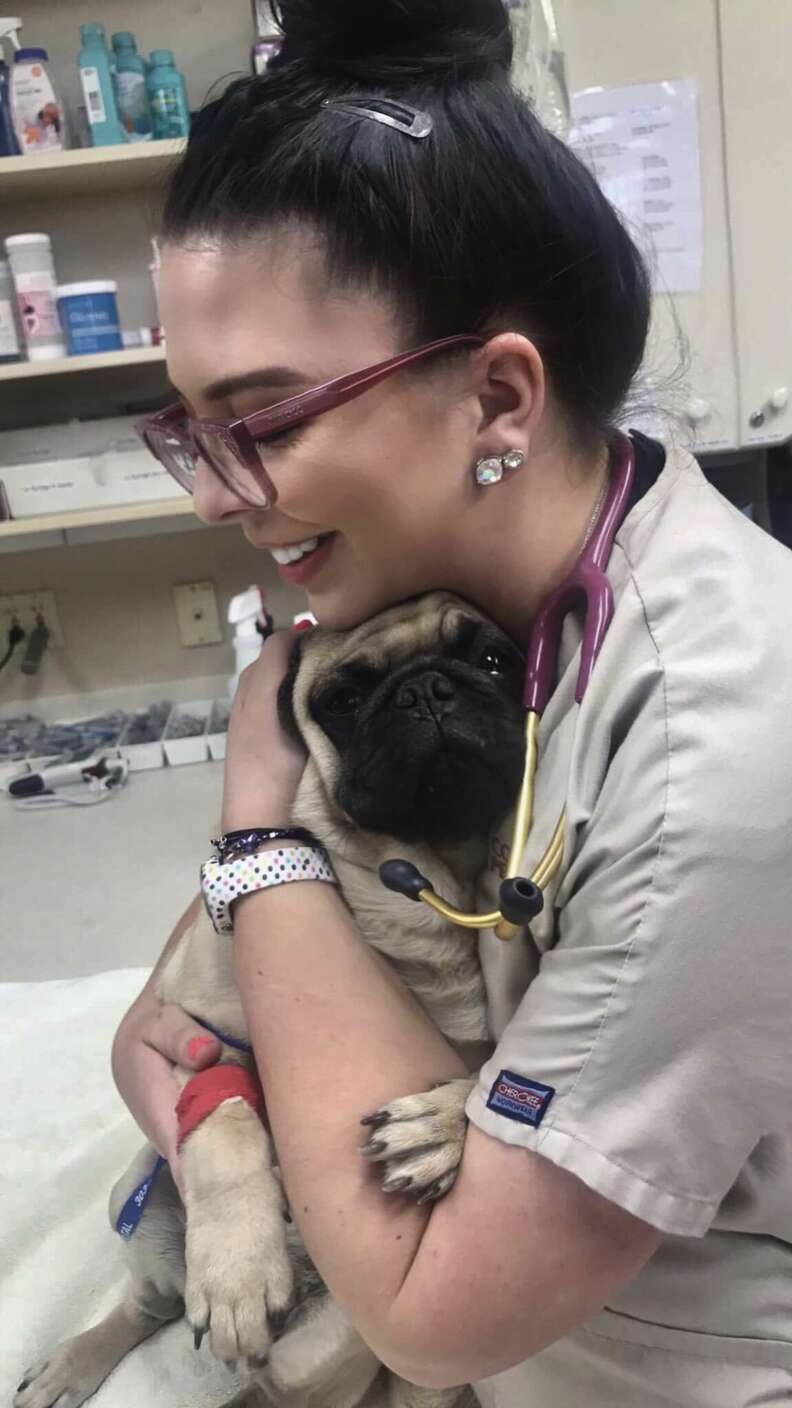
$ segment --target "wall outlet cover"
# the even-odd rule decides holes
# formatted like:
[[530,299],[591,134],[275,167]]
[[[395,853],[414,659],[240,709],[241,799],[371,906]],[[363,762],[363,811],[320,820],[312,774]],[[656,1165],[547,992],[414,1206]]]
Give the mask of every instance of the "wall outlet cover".
[[190,647],[221,643],[224,639],[219,617],[215,587],[212,581],[174,586],[173,592],[180,638],[183,646]]

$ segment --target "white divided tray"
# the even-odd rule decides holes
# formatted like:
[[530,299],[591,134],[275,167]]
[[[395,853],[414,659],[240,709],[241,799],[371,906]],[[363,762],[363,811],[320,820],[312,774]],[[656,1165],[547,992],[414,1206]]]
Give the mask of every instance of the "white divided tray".
[[144,715],[148,715],[150,709],[143,708],[132,715],[119,741],[119,751],[128,763],[131,771],[147,770],[165,767],[165,758],[162,737],[172,712],[172,705],[170,701],[162,701],[163,711],[159,738],[144,742],[134,742],[128,741],[135,736],[135,718]]
[[214,760],[221,760],[225,758],[228,721],[231,707],[230,700],[218,699],[213,703],[209,721],[207,739],[210,756]]
[[[205,761],[209,758],[208,735],[208,726],[213,700],[179,703],[171,711],[162,741],[166,759],[170,765],[175,766]],[[180,722],[188,718],[200,720],[202,725],[201,732],[185,737],[179,735]]]

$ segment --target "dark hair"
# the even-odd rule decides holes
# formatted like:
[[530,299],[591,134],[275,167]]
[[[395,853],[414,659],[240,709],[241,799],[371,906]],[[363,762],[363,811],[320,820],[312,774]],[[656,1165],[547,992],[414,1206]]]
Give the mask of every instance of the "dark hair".
[[[164,213],[163,237],[176,242],[195,234],[237,239],[288,220],[310,224],[322,234],[331,277],[365,283],[390,296],[403,317],[406,337],[416,343],[460,332],[492,333],[514,327],[536,340],[556,394],[576,430],[587,438],[611,428],[642,359],[650,312],[650,288],[642,259],[621,221],[584,165],[546,129],[508,80],[513,47],[508,16],[500,0],[280,0],[277,11],[285,42],[266,75],[236,81],[196,117],[186,153],[174,173]],[[349,96],[397,100],[429,112],[434,123],[431,137],[417,141],[379,123],[321,108],[322,99]]]

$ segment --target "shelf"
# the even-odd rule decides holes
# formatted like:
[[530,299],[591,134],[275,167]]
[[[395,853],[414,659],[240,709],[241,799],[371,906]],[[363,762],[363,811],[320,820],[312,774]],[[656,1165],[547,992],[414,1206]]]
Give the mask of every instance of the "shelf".
[[114,367],[121,367],[152,363],[164,363],[166,358],[165,346],[122,349],[111,352],[0,365],[0,381],[19,380],[85,372],[95,372]]
[[195,516],[191,498],[183,500],[167,500],[155,503],[132,505],[32,517],[24,519],[0,522],[0,541],[57,531],[113,524],[169,519],[191,519]]
[[65,196],[106,194],[111,191],[138,189],[154,184],[163,178],[185,146],[182,140],[162,140],[115,147],[88,148],[38,155],[0,158],[0,202],[30,198],[56,199]]

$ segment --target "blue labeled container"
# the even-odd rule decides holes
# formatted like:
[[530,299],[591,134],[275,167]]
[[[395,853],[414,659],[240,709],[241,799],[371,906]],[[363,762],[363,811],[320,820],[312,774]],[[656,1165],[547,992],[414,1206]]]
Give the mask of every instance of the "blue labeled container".
[[120,350],[123,344],[117,304],[117,284],[111,280],[81,282],[58,286],[58,309],[67,345],[68,355],[74,356]]
[[175,67],[173,51],[164,49],[153,50],[146,84],[152,116],[153,136],[155,140],[187,137],[190,129],[190,115],[184,78]]
[[116,59],[108,52],[104,27],[101,23],[88,23],[80,26],[82,46],[78,55],[78,67],[92,143],[96,147],[127,142],[127,133],[119,118],[113,69]]

